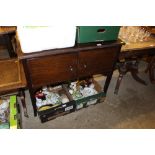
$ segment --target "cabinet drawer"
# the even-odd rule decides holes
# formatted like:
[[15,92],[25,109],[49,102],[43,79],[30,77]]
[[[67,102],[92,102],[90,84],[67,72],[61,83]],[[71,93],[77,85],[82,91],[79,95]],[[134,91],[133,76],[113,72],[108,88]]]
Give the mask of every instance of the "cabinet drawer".
[[99,74],[113,69],[113,65],[116,60],[116,57],[119,51],[119,47],[112,47],[110,48],[98,49],[86,51],[81,51],[79,55],[79,76],[81,77],[85,76],[89,76],[93,74]]
[[61,82],[69,80],[76,78],[77,74],[77,55],[75,54],[66,54],[62,55],[59,55],[49,56],[37,58],[29,59],[27,63],[28,67],[29,74],[31,79],[30,79],[32,83],[32,87],[36,87],[41,86],[47,84],[52,84]]

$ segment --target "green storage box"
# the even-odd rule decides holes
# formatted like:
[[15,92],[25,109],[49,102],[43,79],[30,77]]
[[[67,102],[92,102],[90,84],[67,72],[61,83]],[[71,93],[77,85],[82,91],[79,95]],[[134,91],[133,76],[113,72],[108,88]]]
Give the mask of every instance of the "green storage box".
[[120,30],[120,26],[78,26],[77,28],[77,32],[76,39],[77,43],[82,43],[97,42],[110,41],[117,40],[119,31]]
[[76,110],[81,109],[81,108],[89,106],[89,105],[98,103],[98,101],[97,100],[106,96],[107,95],[103,92],[98,92],[100,93],[91,96],[85,97],[81,99],[78,100],[74,100],[76,105]]
[[106,97],[106,92],[105,94],[101,87],[97,81],[93,80],[93,82],[95,86],[95,91],[96,89],[98,93],[94,95],[89,96],[81,98],[81,99],[74,100],[72,96],[69,92],[69,86],[67,86],[66,91],[68,91],[68,95],[70,96],[69,98],[74,101],[76,106],[76,110],[78,110],[82,108],[87,107],[87,106],[99,103],[100,99],[102,102],[102,99]]

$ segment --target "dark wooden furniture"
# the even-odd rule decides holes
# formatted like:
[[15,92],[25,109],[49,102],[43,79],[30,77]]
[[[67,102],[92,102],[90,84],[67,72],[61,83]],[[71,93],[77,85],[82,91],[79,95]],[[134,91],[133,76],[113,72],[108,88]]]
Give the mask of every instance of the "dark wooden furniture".
[[[124,75],[128,72],[131,72],[132,77],[138,82],[139,82],[142,84],[147,85],[147,83],[138,76],[138,65],[141,60],[145,59],[145,60],[149,58],[149,59],[153,61],[148,62],[149,64],[152,63],[152,65],[154,61],[155,49],[155,39],[154,37],[150,37],[148,41],[144,42],[134,43],[127,44],[123,46],[122,46],[117,65],[119,72],[119,76],[116,85],[114,93],[117,94],[122,80]],[[150,70],[154,67],[149,67],[151,65],[149,65],[147,71],[149,71],[149,75],[151,82],[153,81],[152,76],[152,71]]]
[[19,95],[21,100],[25,116],[28,117],[27,110],[25,102],[25,94],[24,89],[26,86],[26,81],[25,74],[24,72],[22,63],[20,63],[17,57],[14,44],[13,42],[15,41],[14,38],[15,40],[16,27],[14,27],[0,26],[0,47],[2,47],[4,46],[4,49],[2,48],[3,51],[5,48],[9,54],[9,57],[5,58],[0,58],[0,96],[6,96],[10,94],[15,94]]
[[25,79],[22,65],[19,63],[18,59],[10,59],[6,60],[1,60],[0,63],[0,68],[1,72],[0,77],[0,92],[4,91],[3,92],[15,89],[22,88],[24,87],[26,83]]
[[10,94],[15,94],[15,93],[19,95],[21,100],[25,116],[28,117],[27,110],[25,102],[25,96],[24,89],[26,86],[26,80],[22,64],[17,60],[19,59],[7,59],[5,60],[1,60],[0,63],[0,70],[1,72],[0,77],[0,96],[2,96]]
[[106,81],[104,87],[104,91],[106,94],[111,79],[116,62],[117,61],[122,44],[118,39],[118,41],[103,43],[98,46],[96,43],[85,44],[79,45],[75,45],[75,47],[60,49],[56,49],[26,54],[22,53],[19,43],[17,53],[20,60],[22,61],[26,75],[29,90],[31,98],[34,111],[34,116],[38,115],[37,114],[37,110],[35,100],[35,93],[37,89],[45,85],[52,84],[57,84],[63,82],[74,80],[91,76],[94,74],[102,74],[107,76]]

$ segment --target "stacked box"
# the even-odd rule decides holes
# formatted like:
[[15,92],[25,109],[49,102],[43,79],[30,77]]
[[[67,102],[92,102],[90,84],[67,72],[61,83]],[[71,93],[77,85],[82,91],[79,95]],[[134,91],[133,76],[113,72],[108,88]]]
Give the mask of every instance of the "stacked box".
[[[90,96],[80,98],[75,100],[74,98],[73,100],[73,96],[70,94],[72,99],[75,103],[76,107],[76,110],[80,110],[79,109],[89,106],[90,105],[92,105],[100,102],[98,101],[106,96],[106,95],[103,91],[101,87],[98,83],[97,81],[93,80],[93,83],[95,87],[94,88],[97,92],[98,93]],[[68,90],[69,92],[69,88],[68,86]]]
[[97,92],[96,94],[90,96],[84,97],[78,99],[76,100],[72,98],[74,97],[70,94],[69,89],[69,84],[64,84],[60,86],[56,86],[60,88],[56,89],[53,91],[61,96],[61,94],[65,94],[68,98],[68,102],[64,103],[61,103],[59,102],[55,104],[54,105],[49,103],[50,104],[43,105],[39,107],[38,108],[38,114],[41,121],[43,123],[56,118],[75,111],[76,110],[78,110],[82,108],[87,107],[94,104],[99,103],[100,99],[104,98],[106,95],[103,91],[101,87],[98,83],[98,82],[94,80],[93,83],[95,87],[94,87]]
[[99,42],[110,41],[117,40],[120,28],[120,26],[79,26],[77,27],[76,42],[79,43],[84,43],[95,42]]
[[[68,98],[68,101],[65,103],[59,102],[55,104],[54,105],[49,103],[45,105],[43,105],[39,107],[38,108],[38,114],[41,121],[43,123],[50,120],[55,119],[56,117],[64,115],[75,111],[75,105],[74,101],[72,101]],[[68,94],[66,94],[66,92],[63,88],[62,86],[60,87],[59,88],[54,90],[54,93],[56,93],[60,95],[60,96],[62,95],[66,95],[64,96],[68,97]]]

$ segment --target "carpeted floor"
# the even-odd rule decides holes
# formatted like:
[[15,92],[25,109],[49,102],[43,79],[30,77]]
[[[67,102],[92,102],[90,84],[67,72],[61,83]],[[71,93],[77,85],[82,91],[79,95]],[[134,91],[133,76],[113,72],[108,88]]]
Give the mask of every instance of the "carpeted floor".
[[[38,117],[34,117],[33,114],[31,103],[28,90],[26,93],[26,100],[29,114],[29,118],[25,118],[22,114],[22,125],[24,129],[82,129],[120,129],[135,128],[133,129],[142,128],[155,128],[155,85],[153,85],[149,82],[148,75],[143,72],[144,68],[142,66],[140,76],[148,82],[147,86],[142,85],[138,83],[132,78],[130,74],[126,75],[123,80],[118,95],[113,94],[118,74],[116,70],[111,81],[110,85],[105,102],[97,104],[98,105],[93,105],[89,107],[67,115],[59,117],[55,119],[45,123],[41,123]],[[105,78],[101,77],[97,79],[100,83],[104,83],[104,79]]]

